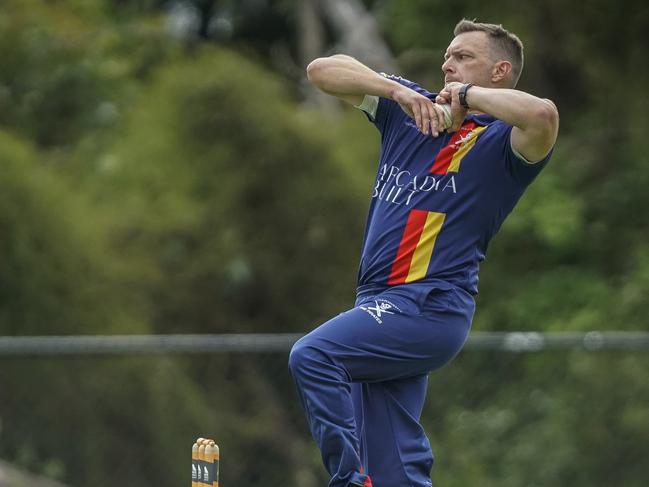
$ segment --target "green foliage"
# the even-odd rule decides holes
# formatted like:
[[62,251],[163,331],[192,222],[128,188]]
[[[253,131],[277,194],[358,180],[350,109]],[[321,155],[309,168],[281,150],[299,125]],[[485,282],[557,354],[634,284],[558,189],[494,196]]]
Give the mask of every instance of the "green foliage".
[[174,50],[174,43],[161,43],[160,33],[154,22],[136,24],[126,21],[113,25],[108,25],[96,1],[82,1],[69,5],[31,0],[27,2],[8,0],[3,5],[7,15],[0,16],[0,125],[17,131],[40,147],[49,148],[68,148],[85,141],[87,145],[101,142],[101,134],[113,129],[124,106],[130,103],[134,79],[145,77],[149,71]]
[[100,332],[112,322],[118,331],[135,325],[134,315],[119,311],[130,305],[131,297],[117,292],[109,285],[119,271],[107,258],[105,247],[101,242],[102,232],[92,224],[84,225],[87,215],[82,197],[69,192],[69,188],[42,166],[36,153],[21,139],[0,132],[0,159],[3,167],[0,179],[0,204],[1,285],[0,328],[8,334],[64,333]]
[[[119,200],[121,218],[112,239],[122,252],[136,252],[162,272],[162,282],[154,296],[158,312],[155,321],[160,330],[192,331],[240,331],[290,329],[303,329],[306,320],[331,311],[331,299],[340,302],[352,286],[359,245],[348,236],[361,234],[362,213],[342,212],[335,221],[328,217],[328,208],[349,208],[359,203],[351,194],[349,178],[334,160],[324,138],[318,134],[318,124],[297,116],[278,80],[232,54],[207,49],[163,68],[129,117],[123,136],[103,162],[105,168],[95,179],[97,197],[113,205]],[[299,295],[302,307],[277,306],[290,301]],[[321,265],[324,254],[342,266]],[[323,301],[318,298],[325,284],[330,293]],[[341,280],[340,268],[349,269]],[[276,279],[281,268],[283,279]]]
[[[42,260],[60,271],[51,275],[52,287],[72,288],[79,293],[55,302],[68,312],[38,306],[57,296],[44,284],[27,292],[33,278],[6,286],[12,293],[25,292],[24,301],[7,296],[22,322],[7,321],[2,333],[27,333],[26,323],[38,333],[193,332],[302,330],[351,302],[364,211],[366,190],[355,190],[359,170],[332,148],[333,137],[365,125],[356,112],[356,125],[337,120],[324,127],[318,113],[301,113],[280,80],[234,54],[207,48],[179,53],[168,47],[172,61],[158,60],[158,67],[140,77],[138,48],[123,60],[110,57],[127,51],[107,31],[96,35],[109,40],[98,48],[100,65],[87,80],[89,91],[117,106],[114,123],[98,129],[88,122],[83,111],[69,110],[69,118],[81,130],[43,143],[37,127],[24,127],[15,116],[4,123],[39,146],[41,153],[25,149],[30,158],[11,179],[27,196],[43,200],[40,213],[5,205],[17,228],[41,232],[52,249]],[[269,475],[275,464],[290,464],[298,476],[312,476],[309,458],[300,455],[307,437],[291,425],[297,406],[285,408],[285,397],[294,398],[291,384],[279,380],[259,359],[243,366],[234,360],[179,368],[178,363],[157,363],[149,373],[140,361],[109,362],[74,367],[73,363],[31,362],[34,371],[47,378],[52,402],[21,415],[20,404],[39,403],[28,387],[6,403],[0,413],[3,418],[17,417],[3,435],[8,447],[0,452],[31,469],[57,474],[73,484],[99,484],[104,477],[118,484],[173,481],[175,485],[186,479],[186,451],[192,436],[215,430],[229,454],[243,459],[250,451],[265,451],[266,462],[229,470],[235,478],[257,478],[278,483],[286,479],[283,470]],[[26,362],[14,361],[0,379],[7,391],[26,383]],[[70,61],[53,55],[49,65],[29,64],[34,79],[46,83],[49,70],[68,69]],[[214,389],[197,388],[199,377],[219,377],[225,374],[232,382]],[[28,254],[22,261],[6,251],[7,262],[40,268],[42,262]],[[46,437],[38,446],[19,437],[24,431],[47,431]],[[71,48],[84,64],[94,51],[76,43]],[[52,424],[50,407],[69,411],[60,423]],[[51,124],[33,111],[24,117],[46,128]],[[19,152],[8,136],[4,144],[7,160]],[[90,296],[88,316],[77,317],[84,309],[86,292]],[[6,244],[26,253],[25,244],[11,240]],[[10,202],[18,201],[17,190],[4,193]],[[218,404],[218,414],[206,416],[210,404]],[[47,465],[64,466],[56,470],[37,461],[41,457],[51,459]],[[79,434],[65,434],[71,424],[79,425]],[[65,452],[58,452],[57,443],[67,436]],[[141,457],[150,444],[159,445],[149,456]],[[84,401],[75,401],[74,391],[84,391]],[[53,27],[47,35],[67,37]],[[278,448],[290,436],[292,448]],[[19,235],[14,228],[7,227],[5,235]],[[26,301],[39,299],[31,312]],[[175,459],[163,470],[154,467]],[[90,96],[79,107],[95,103]],[[57,237],[65,242],[59,254]],[[283,358],[281,378],[287,374]],[[38,217],[50,225],[41,228]],[[111,89],[102,91],[109,78]],[[122,458],[137,459],[126,465]],[[40,185],[29,181],[40,176]]]
[[[434,481],[452,486],[473,485],[495,486],[500,485],[603,485],[614,483],[639,487],[645,482],[639,447],[646,442],[649,413],[644,405],[649,397],[649,389],[636,377],[649,367],[646,357],[637,355],[601,354],[591,355],[580,352],[566,354],[554,352],[535,355],[464,354],[454,364],[431,376],[431,399],[423,413],[437,459]],[[487,368],[489,372],[476,375],[475,370]]]

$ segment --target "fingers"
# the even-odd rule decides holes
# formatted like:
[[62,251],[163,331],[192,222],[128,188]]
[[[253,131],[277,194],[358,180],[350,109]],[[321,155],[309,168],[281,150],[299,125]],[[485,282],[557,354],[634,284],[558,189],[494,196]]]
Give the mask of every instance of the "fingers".
[[442,108],[436,104],[434,104],[433,107],[435,113],[437,118],[438,124],[439,129],[440,127],[440,132],[446,128],[445,114]]
[[414,115],[417,128],[420,132],[424,133],[424,127],[422,117],[421,107],[420,107],[419,103],[415,102],[412,106],[411,109]]
[[460,128],[467,114],[467,110],[459,104],[458,92],[462,85],[460,82],[449,82],[445,86],[436,97],[436,102],[443,104],[448,104],[451,108],[451,112],[452,122],[451,126],[447,128],[447,132],[455,132]]
[[444,128],[444,123],[443,116],[440,121],[439,113],[440,109],[434,104],[431,103],[426,106],[428,113],[430,128],[430,133],[433,137],[437,137]]
[[448,131],[453,132],[459,130],[466,116],[467,112],[465,108],[460,105],[459,98],[456,90],[453,95],[451,108],[452,124]]
[[436,103],[447,104],[451,104],[452,98],[451,93],[445,90],[442,90],[436,97]]
[[396,100],[399,104],[405,113],[414,119],[417,129],[424,135],[430,135],[437,138],[441,132],[445,129],[444,113],[433,101],[423,96],[406,92],[406,96],[398,96]]
[[433,137],[438,137],[440,133],[445,130],[445,116],[442,109],[430,100],[427,99],[421,106],[421,126],[420,131],[425,135],[430,135]]
[[434,137],[437,137],[442,126],[440,126],[436,110],[433,104],[429,100],[428,103],[423,104],[422,111],[422,116],[423,130],[421,130],[424,135],[430,134]]
[[439,133],[443,126],[439,124],[439,117],[437,116],[437,112],[433,103],[427,103],[425,106],[425,111],[427,119],[427,124],[425,124],[423,134],[428,136],[429,132],[433,137],[438,137]]
[[464,121],[466,116],[467,110],[459,105],[459,104],[452,106],[451,111],[452,123],[450,127],[448,128],[448,132],[454,132],[460,129]]
[[420,131],[425,135],[427,135],[430,133],[434,133],[434,127],[432,123],[432,119],[428,107],[426,103],[422,103],[421,109],[422,111],[422,127]]
[[457,95],[453,100],[446,101],[446,97],[436,98],[441,100],[441,104],[446,104],[451,107],[451,113],[452,123],[450,127],[446,127],[446,120],[444,110],[437,104],[427,99],[419,103],[412,104],[412,110],[418,129],[422,134],[434,137],[438,137],[440,133],[446,130],[449,132],[455,132],[460,128],[466,117],[467,110],[458,103]]
[[428,109],[426,103],[420,100],[417,100],[413,103],[412,110],[415,115],[415,119],[416,125],[419,131],[425,135],[429,134],[429,129],[431,128],[430,121],[430,117]]

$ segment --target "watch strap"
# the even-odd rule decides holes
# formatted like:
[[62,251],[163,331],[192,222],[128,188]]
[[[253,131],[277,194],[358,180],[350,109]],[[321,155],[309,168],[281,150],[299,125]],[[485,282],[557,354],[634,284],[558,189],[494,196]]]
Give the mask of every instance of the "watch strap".
[[466,100],[466,97],[468,90],[475,84],[471,83],[467,83],[462,86],[459,91],[458,95],[459,101],[461,106],[468,109],[470,107],[469,106]]

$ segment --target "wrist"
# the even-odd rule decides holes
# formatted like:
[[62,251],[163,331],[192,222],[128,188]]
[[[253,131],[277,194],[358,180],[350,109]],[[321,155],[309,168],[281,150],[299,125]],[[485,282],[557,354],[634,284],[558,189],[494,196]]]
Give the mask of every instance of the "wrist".
[[386,78],[387,83],[386,86],[386,92],[384,96],[390,100],[398,102],[399,98],[400,98],[400,94],[409,89],[396,81]]
[[461,106],[467,109],[471,108],[470,107],[467,98],[469,91],[474,85],[473,83],[467,83],[462,86],[459,91],[458,94],[459,101]]

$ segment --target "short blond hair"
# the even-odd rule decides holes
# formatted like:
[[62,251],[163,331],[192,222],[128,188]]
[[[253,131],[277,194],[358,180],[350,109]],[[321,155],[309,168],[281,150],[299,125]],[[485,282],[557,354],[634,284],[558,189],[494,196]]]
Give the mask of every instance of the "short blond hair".
[[522,72],[524,61],[524,49],[523,44],[519,37],[503,28],[500,24],[481,23],[466,19],[462,19],[454,28],[454,35],[470,32],[485,32],[490,40],[494,51],[499,58],[510,62],[512,66],[513,87],[517,84]]

